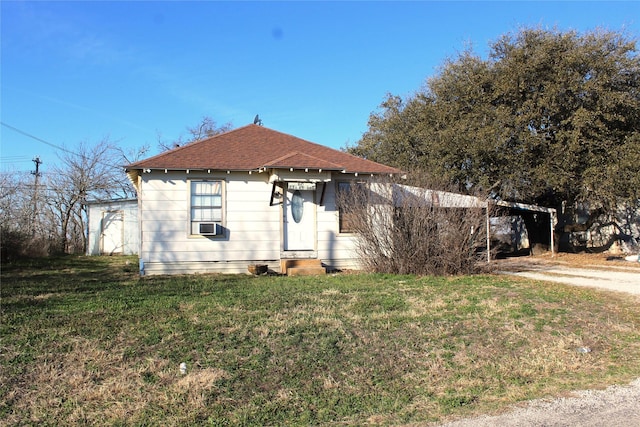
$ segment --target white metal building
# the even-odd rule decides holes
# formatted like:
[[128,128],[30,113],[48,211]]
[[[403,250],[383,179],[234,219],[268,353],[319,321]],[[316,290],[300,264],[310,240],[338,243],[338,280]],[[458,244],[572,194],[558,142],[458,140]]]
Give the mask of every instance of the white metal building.
[[120,199],[122,200],[96,201],[88,202],[87,255],[137,255],[139,247],[138,203],[136,199]]

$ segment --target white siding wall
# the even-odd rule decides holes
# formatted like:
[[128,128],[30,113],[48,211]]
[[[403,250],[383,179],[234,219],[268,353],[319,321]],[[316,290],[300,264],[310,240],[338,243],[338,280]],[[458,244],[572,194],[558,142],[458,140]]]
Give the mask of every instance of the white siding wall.
[[[142,190],[139,196],[142,200],[141,224],[142,230],[142,240],[141,257],[147,274],[206,272],[225,272],[246,273],[248,264],[263,263],[275,269],[279,268],[280,238],[280,206],[269,206],[271,187],[264,174],[235,173],[218,175],[202,173],[164,172],[155,171],[143,176]],[[214,237],[190,236],[189,190],[187,179],[225,179],[224,193],[225,205],[223,235]]]
[[[154,171],[142,175],[142,188],[138,196],[141,201],[141,259],[144,263],[145,274],[194,273],[216,272],[235,273],[246,273],[248,264],[266,264],[274,271],[280,270],[282,207],[279,203],[270,207],[271,185],[266,174],[230,173],[216,174]],[[353,234],[338,234],[338,213],[335,202],[335,182],[328,182],[326,186],[323,206],[317,205],[317,240],[318,256],[328,267],[337,269],[357,268]],[[225,181],[224,193],[225,209],[224,237],[189,236],[189,192],[188,181],[193,179],[221,179]],[[321,183],[316,194],[316,204],[320,201]]]

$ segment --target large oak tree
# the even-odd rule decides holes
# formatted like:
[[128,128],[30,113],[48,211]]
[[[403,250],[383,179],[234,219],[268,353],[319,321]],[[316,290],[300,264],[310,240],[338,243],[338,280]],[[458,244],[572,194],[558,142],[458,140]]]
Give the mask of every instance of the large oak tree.
[[638,204],[640,191],[640,61],[635,40],[619,32],[601,30],[583,33],[527,28],[503,36],[492,44],[486,59],[468,50],[444,62],[439,71],[415,94],[405,99],[390,94],[370,117],[368,130],[349,152],[409,170],[420,169],[471,190],[482,189],[497,198],[555,207],[580,203],[609,212],[624,203]]

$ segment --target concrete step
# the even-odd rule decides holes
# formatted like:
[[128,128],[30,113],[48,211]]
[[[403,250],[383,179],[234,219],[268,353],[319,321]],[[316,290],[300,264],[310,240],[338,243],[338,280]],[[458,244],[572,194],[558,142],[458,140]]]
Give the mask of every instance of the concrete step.
[[321,259],[281,259],[281,273],[288,275],[313,275],[326,274],[326,269],[322,265]]
[[327,270],[323,267],[295,267],[287,269],[287,276],[306,276],[325,275]]

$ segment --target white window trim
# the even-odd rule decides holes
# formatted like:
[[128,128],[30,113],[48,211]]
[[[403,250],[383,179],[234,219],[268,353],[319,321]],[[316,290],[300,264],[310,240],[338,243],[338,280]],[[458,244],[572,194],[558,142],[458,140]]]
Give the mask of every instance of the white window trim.
[[[187,180],[187,234],[189,238],[205,239],[208,238],[221,238],[225,235],[224,230],[226,227],[226,198],[227,200],[226,191],[227,184],[226,179],[214,177],[208,177],[206,178],[195,178]],[[192,221],[192,182],[221,182],[221,221],[209,221],[211,222],[219,224],[223,231],[220,235],[210,236],[193,233],[193,223],[200,223],[203,221]]]

